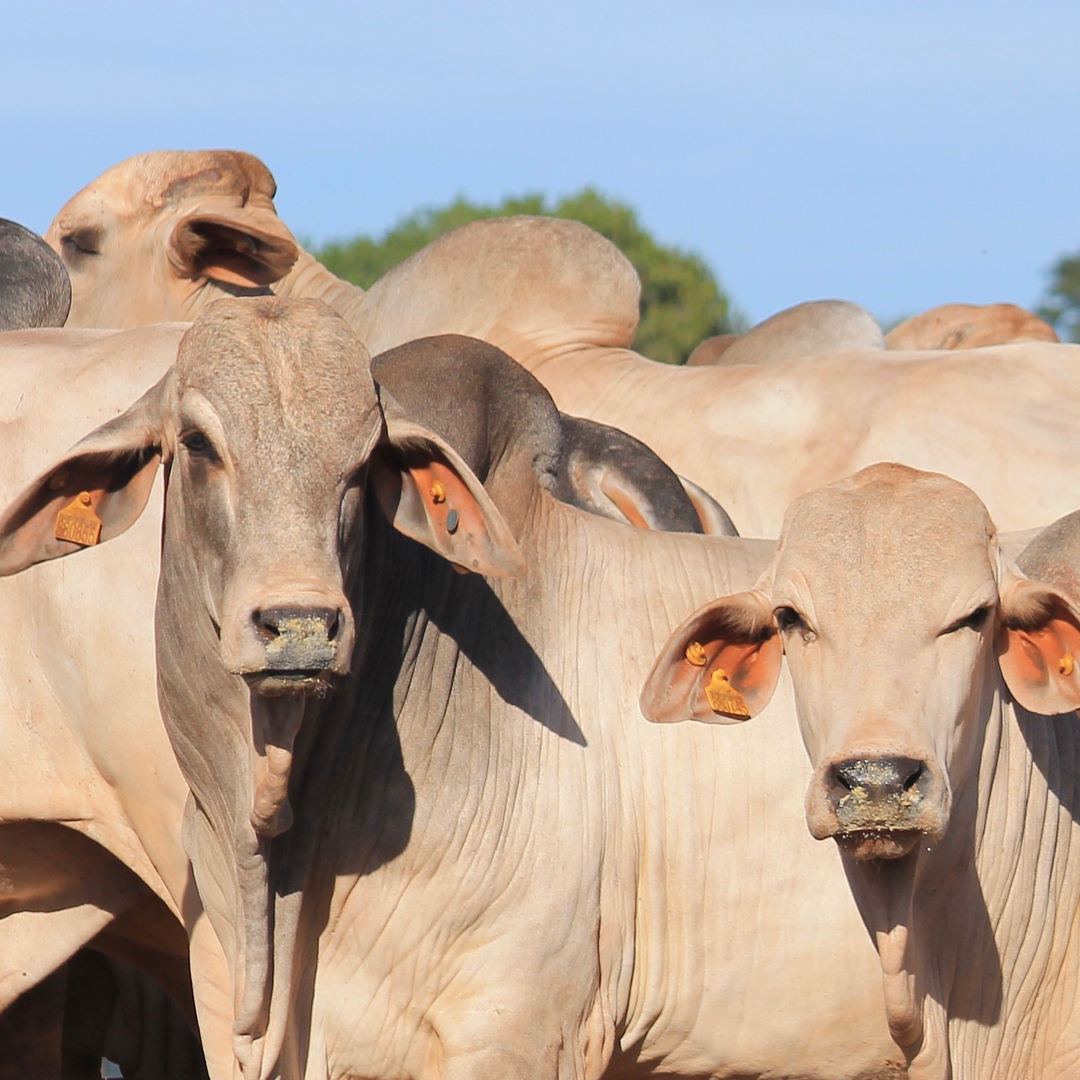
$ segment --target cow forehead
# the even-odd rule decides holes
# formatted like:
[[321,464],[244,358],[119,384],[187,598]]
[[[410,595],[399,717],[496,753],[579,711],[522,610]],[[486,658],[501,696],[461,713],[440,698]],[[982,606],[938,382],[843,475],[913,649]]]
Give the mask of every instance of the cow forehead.
[[59,219],[85,205],[105,205],[120,214],[136,213],[142,208],[160,209],[183,198],[213,195],[238,197],[242,204],[252,202],[270,206],[277,189],[272,174],[258,158],[240,151],[213,150],[209,151],[158,151],[135,156],[112,167],[70,199],[60,212]]
[[367,350],[343,319],[319,300],[270,297],[246,299],[223,299],[210,305],[183,336],[176,361],[176,386],[181,401],[187,391],[196,391],[239,431],[289,431],[293,443],[297,438],[309,449],[335,444],[350,446],[359,438],[367,439],[381,420]]
[[774,572],[774,593],[797,590],[801,581],[813,591],[816,607],[832,600],[864,613],[886,605],[905,623],[923,613],[930,619],[996,581],[996,531],[982,502],[971,490],[947,477],[898,466],[875,466],[793,501],[785,520]]

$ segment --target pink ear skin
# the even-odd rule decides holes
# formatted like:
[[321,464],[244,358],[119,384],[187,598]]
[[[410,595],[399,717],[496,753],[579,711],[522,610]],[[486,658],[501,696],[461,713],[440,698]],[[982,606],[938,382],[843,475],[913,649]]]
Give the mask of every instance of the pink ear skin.
[[398,452],[374,454],[370,476],[383,511],[396,530],[437,552],[461,570],[496,577],[520,577],[527,571],[526,559],[503,518],[479,481],[451,447],[432,433],[410,422],[387,417],[389,434]]
[[[162,420],[171,392],[173,378],[171,371],[122,414],[95,430],[27,487],[0,514],[0,575],[12,575],[34,564],[67,555],[122,534],[138,519],[147,503],[163,454]],[[80,513],[91,510],[90,518],[100,519],[100,534],[64,526],[64,519],[75,503]],[[80,536],[85,542],[76,542],[64,536]]]
[[700,608],[676,629],[664,646],[645,683],[640,700],[642,714],[653,723],[667,723],[688,720],[725,724],[737,723],[763,711],[774,693],[782,660],[782,646],[770,609],[762,593],[749,591],[716,600]]
[[1001,600],[1001,624],[998,636],[999,666],[1011,694],[1023,708],[1041,715],[1057,715],[1080,709],[1080,614],[1069,599],[1053,587],[1039,582],[1019,580],[1008,588]]

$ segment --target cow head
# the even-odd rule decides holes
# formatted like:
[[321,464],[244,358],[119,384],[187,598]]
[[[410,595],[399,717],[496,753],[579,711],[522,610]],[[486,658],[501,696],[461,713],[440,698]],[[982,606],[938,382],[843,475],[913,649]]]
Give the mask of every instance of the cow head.
[[773,565],[754,590],[717,600],[698,611],[673,634],[650,675],[641,698],[644,715],[653,721],[746,719],[766,706],[786,655],[801,731],[815,771],[805,801],[808,827],[817,839],[832,837],[855,859],[896,859],[945,833],[956,791],[975,782],[986,711],[997,688],[997,666],[1015,699],[1028,709],[1050,715],[1080,708],[1080,678],[1074,669],[1080,641],[1080,613],[1062,593],[1002,567],[993,526],[982,504],[970,490],[945,477],[882,464],[796,500],[789,509]]
[[277,216],[273,202],[276,186],[270,173],[256,157],[236,151],[162,151],[135,156],[113,167],[67,202],[44,235],[46,240],[61,255],[71,277],[73,298],[67,325],[127,328],[151,322],[190,320],[209,302],[225,294],[246,295],[264,293],[291,268],[301,250],[290,232]]

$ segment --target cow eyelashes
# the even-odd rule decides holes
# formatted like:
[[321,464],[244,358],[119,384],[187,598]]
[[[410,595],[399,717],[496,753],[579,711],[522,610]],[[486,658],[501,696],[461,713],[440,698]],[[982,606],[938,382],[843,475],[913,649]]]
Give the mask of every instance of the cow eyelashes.
[[191,456],[204,459],[209,462],[216,462],[220,459],[210,439],[202,432],[198,430],[191,430],[181,435],[179,441]]
[[939,636],[946,636],[962,629],[969,629],[977,631],[982,629],[991,610],[991,606],[985,605],[976,609],[965,616],[955,621],[941,631]]
[[84,228],[75,230],[64,235],[61,239],[61,245],[67,253],[77,255],[96,255],[100,253],[102,237],[101,229],[93,228]]
[[774,609],[773,616],[778,628],[782,634],[796,632],[800,633],[804,641],[808,643],[816,639],[817,635],[798,611],[791,606],[782,606]]

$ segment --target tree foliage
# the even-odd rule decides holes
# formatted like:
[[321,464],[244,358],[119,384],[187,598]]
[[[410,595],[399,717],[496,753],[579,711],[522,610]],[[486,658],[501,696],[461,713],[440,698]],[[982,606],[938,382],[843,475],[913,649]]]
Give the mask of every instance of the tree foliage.
[[351,240],[330,243],[314,253],[337,276],[367,288],[391,268],[449,230],[478,219],[519,214],[538,214],[581,221],[615,243],[635,267],[642,281],[641,317],[634,348],[653,359],[681,364],[697,344],[706,337],[732,331],[730,304],[701,257],[658,243],[639,223],[632,207],[607,198],[589,187],[552,205],[540,194],[508,198],[496,206],[479,206],[460,198],[444,208],[420,210],[399,222],[380,237],[359,236]]
[[1070,256],[1064,256],[1055,263],[1050,271],[1051,283],[1043,302],[1036,310],[1036,314],[1051,324],[1062,340],[1080,342],[1080,253]]

